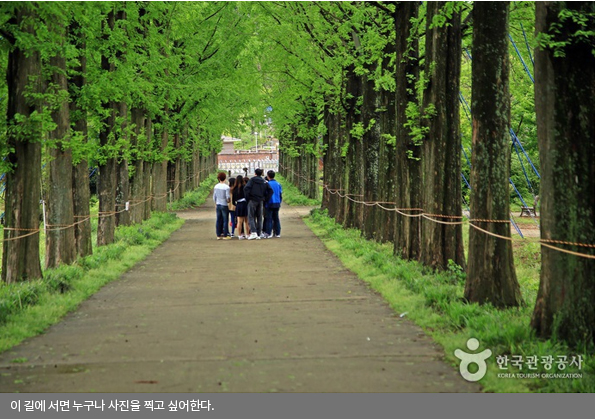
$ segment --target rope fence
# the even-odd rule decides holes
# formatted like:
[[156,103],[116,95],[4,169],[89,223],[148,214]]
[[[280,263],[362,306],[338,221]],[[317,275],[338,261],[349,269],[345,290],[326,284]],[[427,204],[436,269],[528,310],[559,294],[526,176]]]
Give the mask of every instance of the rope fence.
[[[514,241],[512,237],[500,235],[480,227],[474,223],[512,223],[508,220],[473,219],[460,215],[428,214],[421,208],[387,208],[381,204],[398,205],[394,202],[374,201],[362,201],[351,198],[353,196],[361,197],[363,195],[345,194],[339,193],[344,189],[333,189],[323,182],[310,179],[280,164],[280,168],[305,181],[315,183],[320,186],[330,194],[335,195],[353,202],[367,206],[376,206],[385,211],[394,212],[406,217],[413,218],[422,218],[437,223],[445,225],[462,225],[468,223],[470,227],[493,237],[510,241]],[[595,250],[595,244],[578,243],[560,240],[548,239],[541,239],[533,240],[523,239],[526,241],[539,243],[544,247],[561,252],[584,258],[595,259],[595,255],[577,252],[554,246],[554,244],[591,248]],[[438,220],[435,218],[452,219],[459,219],[459,221],[446,221]],[[417,211],[420,213],[414,214],[408,214],[403,211]]]
[[[26,228],[4,227],[3,231],[27,231],[29,233],[7,238],[0,239],[0,243],[17,240],[34,235],[42,231],[46,232],[51,232],[65,230],[86,222],[93,218],[108,218],[127,211],[137,206],[145,203],[153,199],[161,199],[165,198],[170,194],[174,192],[179,188],[180,184],[196,179],[198,180],[203,172],[210,172],[215,168],[213,167],[199,170],[196,174],[189,176],[182,180],[176,181],[177,185],[164,194],[144,196],[138,198],[141,199],[130,200],[123,204],[116,204],[115,207],[125,207],[121,210],[97,212],[97,214],[81,215],[74,215],[73,218],[84,218],[71,224],[60,225],[62,224],[47,224],[44,217],[44,228]],[[45,205],[43,199],[41,202]],[[168,183],[173,181],[167,181]]]

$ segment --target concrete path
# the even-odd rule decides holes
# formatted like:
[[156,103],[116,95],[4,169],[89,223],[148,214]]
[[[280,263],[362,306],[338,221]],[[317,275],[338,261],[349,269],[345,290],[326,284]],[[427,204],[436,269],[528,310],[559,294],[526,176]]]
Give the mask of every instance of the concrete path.
[[43,334],[0,355],[0,392],[386,392],[460,392],[479,391],[479,387],[464,381],[455,369],[442,361],[442,352],[416,325],[395,315],[385,302],[339,262],[300,219],[309,209],[284,206],[281,211],[282,239],[216,241],[214,226],[215,212],[211,198],[201,209],[179,213],[187,222],[144,261],[86,301],[80,308]]

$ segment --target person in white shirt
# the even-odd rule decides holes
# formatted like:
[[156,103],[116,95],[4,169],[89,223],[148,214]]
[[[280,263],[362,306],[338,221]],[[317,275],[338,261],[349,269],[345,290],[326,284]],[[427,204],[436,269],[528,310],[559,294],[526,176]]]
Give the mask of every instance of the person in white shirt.
[[225,172],[221,172],[217,175],[219,182],[215,187],[213,193],[213,197],[216,207],[216,228],[217,240],[227,240],[232,238],[229,235],[228,223],[229,213],[228,204],[230,201],[230,187],[225,182],[227,176]]

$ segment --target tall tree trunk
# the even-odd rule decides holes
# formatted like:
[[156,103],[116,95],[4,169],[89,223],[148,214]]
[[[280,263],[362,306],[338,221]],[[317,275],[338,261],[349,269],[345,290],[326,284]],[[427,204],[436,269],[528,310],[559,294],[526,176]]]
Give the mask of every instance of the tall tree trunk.
[[[146,121],[146,105],[143,100],[141,91],[137,97],[133,97],[131,111],[131,124],[133,128],[130,133],[131,139],[132,156],[133,160],[131,163],[134,168],[133,175],[130,179],[129,183],[130,199],[131,204],[130,209],[130,223],[141,223],[146,218],[146,208],[148,203],[150,207],[150,191],[147,191],[145,183],[146,179],[145,170],[149,165],[145,160],[148,147],[148,143],[142,139],[150,138],[145,125]],[[139,39],[143,42],[147,42],[148,30],[148,23],[145,17],[147,11],[145,7],[147,3],[139,4],[138,17],[140,24],[136,29],[136,33]],[[137,65],[135,68],[137,72],[141,73],[143,69],[141,65]]]
[[[471,219],[494,220],[507,220],[509,213],[510,139],[510,109],[508,35],[509,2],[475,2],[473,8],[473,45],[472,82],[473,148],[471,178]],[[469,253],[465,297],[468,301],[482,304],[489,303],[497,307],[519,306],[523,301],[515,272],[511,241],[495,237],[471,227],[469,233]],[[500,236],[510,237],[510,224],[472,221],[474,225]]]
[[[40,110],[39,104],[35,103],[33,99],[24,95],[26,91],[40,92],[41,65],[39,52],[34,50],[23,50],[20,46],[16,46],[9,52],[7,71],[8,98],[7,113],[7,145],[11,150],[7,158],[8,162],[12,164],[13,170],[6,173],[5,222],[2,263],[2,280],[8,283],[42,278],[39,248],[39,224],[40,215],[39,202],[41,194],[41,125],[30,118],[32,113]],[[15,9],[15,16],[10,20],[18,27],[27,21],[32,22],[37,18],[28,4]],[[28,36],[35,37],[35,32],[32,24],[26,24],[22,29]],[[16,121],[17,114],[25,120]]]
[[344,150],[348,150],[350,138],[347,126],[347,114],[339,111],[336,115],[336,121],[337,127],[336,134],[337,134],[336,145],[335,171],[337,189],[336,194],[337,206],[335,219],[337,223],[344,225],[348,216],[348,202],[350,202],[345,195],[351,192],[349,190],[348,166],[349,162],[348,153]]
[[[381,176],[379,169],[379,156],[381,136],[380,123],[381,115],[379,111],[380,105],[380,93],[376,90],[375,81],[368,77],[364,80],[363,87],[363,99],[362,114],[366,131],[363,137],[363,151],[364,165],[363,169],[364,173],[363,180],[363,197],[361,200],[368,202],[374,202],[379,200],[379,183]],[[376,206],[361,205],[360,210],[362,213],[363,223],[362,227],[364,235],[367,239],[379,239],[379,232],[376,228],[376,218],[379,213],[379,208]],[[374,68],[370,68],[370,73],[372,74],[377,70]]]
[[[160,138],[161,161],[158,161],[153,164],[152,178],[153,182],[153,195],[154,197],[152,210],[160,212],[165,212],[167,208],[168,193],[169,193],[167,181],[167,172],[168,160],[166,155],[165,155],[169,139],[168,134],[168,126],[163,122],[161,125]],[[164,113],[167,114],[167,108]]]
[[179,154],[180,152],[181,142],[180,133],[176,131],[173,135],[173,148],[175,151],[175,157],[168,162],[168,191],[171,192],[171,197],[172,201],[176,201],[180,198],[181,184],[181,159]]
[[[394,92],[381,87],[379,91],[379,114],[378,129],[380,135],[378,165],[379,178],[378,183],[378,199],[383,202],[394,202],[396,179],[395,165],[396,161],[394,139],[396,124],[396,98]],[[377,234],[376,239],[382,242],[393,242],[395,227],[395,219],[397,215],[394,211],[378,210],[376,214],[376,224]],[[395,32],[393,27],[387,34],[388,41],[384,49],[384,57],[381,64],[383,74],[394,74],[396,69],[393,57],[396,51]],[[391,208],[391,204],[382,204],[386,208]]]
[[[45,261],[46,268],[52,268],[64,264],[71,264],[76,258],[74,227],[73,191],[72,184],[72,152],[69,146],[70,138],[70,116],[68,100],[68,89],[66,75],[66,60],[64,54],[60,51],[49,59],[49,64],[53,70],[50,80],[50,85],[56,97],[60,99],[51,113],[52,119],[57,128],[50,132],[49,138],[55,142],[50,149],[49,176],[47,213],[47,221],[49,225],[46,236],[46,250]],[[64,44],[66,30],[62,25],[56,24],[58,34]]]
[[192,185],[191,189],[193,190],[197,188],[200,182],[200,172],[199,159],[198,150],[196,149],[196,145],[197,144],[193,143],[194,150],[192,154],[191,169],[192,177],[191,182],[192,180]]
[[[595,260],[569,254],[546,247],[548,240],[557,240],[595,245],[595,58],[593,54],[593,36],[585,38],[575,33],[595,30],[593,18],[595,2],[536,2],[536,34],[550,34],[552,38],[548,45],[537,47],[535,53],[535,100],[542,179],[541,198],[542,264],[539,290],[531,325],[541,337],[555,336],[576,347],[595,343]],[[555,244],[558,248],[595,256],[595,248],[564,244]],[[575,17],[585,18],[585,27],[576,24]]]
[[[89,204],[90,200],[89,169],[86,154],[72,167],[72,188],[74,220],[76,224],[74,228],[74,236],[76,252],[79,257],[83,257],[92,254],[92,244],[90,212]],[[86,110],[80,103],[81,91],[85,84],[86,80],[86,44],[84,36],[80,30],[80,25],[74,21],[70,26],[69,31],[73,36],[73,45],[76,49],[79,64],[73,69],[74,73],[69,80],[68,84],[70,93],[70,116],[74,135],[82,136],[82,142],[86,144],[88,135]]]
[[[184,151],[184,155],[179,157],[180,185],[179,197],[182,198],[185,194],[188,188],[189,183],[188,174],[189,173],[188,166],[187,156]],[[180,136],[180,146],[186,151],[186,143],[188,140],[188,135],[184,127]]]
[[343,192],[349,195],[345,198],[346,206],[346,214],[343,225],[350,228],[363,229],[363,214],[362,205],[353,201],[363,201],[363,184],[364,172],[363,139],[353,135],[354,130],[361,124],[363,124],[360,107],[356,104],[362,94],[363,77],[355,74],[355,66],[351,65],[347,71],[347,82],[346,89],[349,96],[347,103],[346,128],[348,135],[348,146],[346,174],[347,182],[347,190]]
[[342,151],[346,139],[344,125],[344,115],[328,108],[325,111],[325,120],[328,131],[324,138],[326,149],[324,157],[324,171],[323,180],[326,187],[324,191],[323,208],[328,209],[329,215],[339,223],[343,222],[344,215],[345,201],[339,194],[344,194],[344,170],[345,160]]
[[[114,215],[116,207],[115,192],[116,184],[117,162],[116,158],[111,155],[112,151],[105,151],[109,155],[99,165],[98,196],[99,194],[99,214],[97,236],[97,242],[98,246],[110,244],[114,241],[116,221]],[[105,150],[112,146],[118,108],[117,103],[112,100],[108,100],[102,105],[108,114],[104,121],[104,125],[99,133],[100,145]],[[114,63],[110,63],[110,57],[102,54],[101,61],[101,69],[106,73],[115,71]],[[108,15],[105,23],[109,28],[113,30],[115,23],[115,16],[112,10]],[[109,41],[109,35],[107,34],[103,37],[106,42]]]
[[[116,225],[130,225],[130,212],[126,210],[126,203],[130,201],[129,193],[130,181],[129,177],[128,162],[124,152],[122,151],[118,160],[117,166],[116,187],[116,206],[117,210],[116,219]],[[128,119],[128,115],[127,104],[123,101],[118,104],[118,114],[121,121],[121,137],[127,137]]]
[[[323,184],[322,197],[322,209],[326,209],[331,217],[333,216],[331,210],[332,194],[326,189],[334,187],[331,175],[331,165],[333,149],[333,144],[331,140],[333,136],[334,127],[332,115],[328,111],[328,107],[324,106],[324,123],[327,128],[326,132],[323,136],[323,141],[324,153],[322,158],[323,160],[323,167],[322,180]],[[280,160],[281,158],[281,152],[280,154]]]
[[[424,113],[433,115],[429,122],[429,130],[424,142],[423,157],[424,187],[424,210],[438,221],[446,222],[461,221],[458,217],[462,215],[460,174],[461,170],[460,152],[459,107],[458,101],[460,78],[461,43],[461,24],[460,13],[455,11],[443,26],[430,27],[434,18],[441,10],[446,2],[429,2],[427,8],[426,55],[426,72],[429,78],[429,85],[424,94]],[[465,264],[461,225],[447,225],[424,219],[422,226],[422,247],[421,260],[427,266],[438,269],[446,269],[450,260],[464,268]]]
[[[153,164],[148,161],[144,163],[144,178],[143,182],[144,186],[144,199],[147,199],[148,197],[152,197],[152,199],[145,201],[143,215],[143,220],[148,220],[151,216],[152,207],[154,199],[153,193],[152,176]],[[153,129],[152,120],[149,115],[145,115],[145,125],[146,143],[147,147],[150,147],[153,140]]]
[[139,223],[143,221],[143,217],[145,205],[142,201],[146,199],[144,187],[144,169],[143,150],[144,146],[139,139],[144,129],[144,114],[143,110],[136,107],[131,108],[131,123],[134,127],[131,136],[131,145],[136,152],[133,163],[134,167],[134,174],[130,180],[130,198],[131,204],[130,217],[132,223]]
[[[411,128],[405,124],[410,122],[406,112],[409,105],[419,108],[415,83],[419,76],[418,51],[418,42],[414,32],[413,22],[418,17],[419,5],[415,2],[400,2],[395,10],[396,38],[397,50],[396,81],[396,169],[397,183],[395,189],[396,206],[403,209],[420,208],[422,199],[421,152],[421,146],[415,143],[410,132]],[[394,245],[394,252],[405,260],[418,260],[420,256],[421,224],[420,217],[412,218],[398,213],[395,222]],[[408,215],[415,215],[420,212],[407,210],[402,212]]]

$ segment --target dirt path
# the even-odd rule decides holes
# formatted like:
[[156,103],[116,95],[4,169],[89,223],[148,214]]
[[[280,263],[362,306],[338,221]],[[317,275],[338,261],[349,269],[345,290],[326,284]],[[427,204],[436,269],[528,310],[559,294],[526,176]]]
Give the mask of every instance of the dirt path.
[[206,206],[179,214],[188,221],[144,261],[86,301],[80,308],[44,334],[0,355],[0,392],[382,392],[457,392],[479,391],[478,387],[465,382],[454,369],[443,362],[441,351],[417,327],[395,315],[384,301],[344,268],[299,218],[308,209],[285,207],[281,209],[282,239],[215,241],[213,203],[209,198]]

